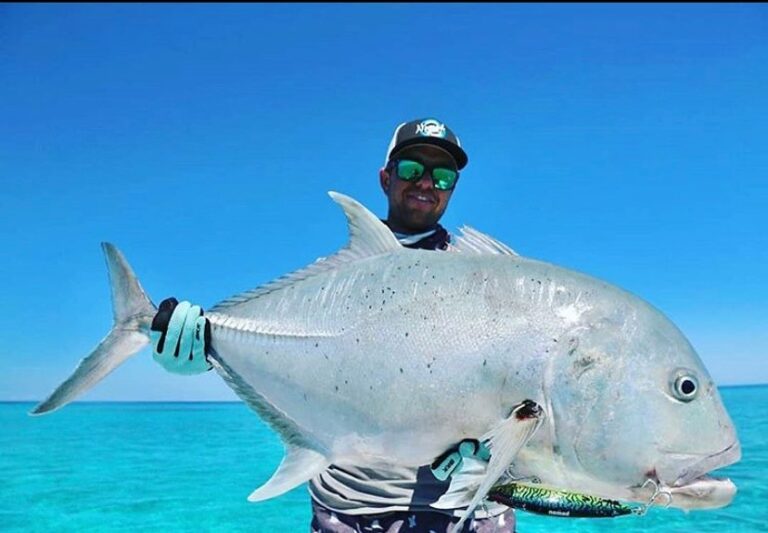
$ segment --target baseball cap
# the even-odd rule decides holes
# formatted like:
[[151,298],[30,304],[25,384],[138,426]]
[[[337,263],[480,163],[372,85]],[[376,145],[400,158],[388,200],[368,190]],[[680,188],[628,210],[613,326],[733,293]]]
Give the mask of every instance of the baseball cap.
[[468,156],[462,148],[458,136],[442,122],[434,118],[422,118],[403,123],[396,128],[386,154],[385,165],[393,154],[408,146],[420,144],[431,144],[439,147],[450,153],[456,161],[459,171],[468,163]]

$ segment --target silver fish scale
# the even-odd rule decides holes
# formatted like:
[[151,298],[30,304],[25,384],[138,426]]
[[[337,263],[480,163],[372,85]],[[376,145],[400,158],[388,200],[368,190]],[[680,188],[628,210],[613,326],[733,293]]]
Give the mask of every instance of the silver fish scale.
[[[577,316],[557,316],[557,310],[579,302],[582,311],[590,307],[582,290],[575,290],[577,280],[584,286],[585,277],[546,264],[517,257],[446,254],[405,249],[401,252],[375,257],[307,278],[227,308],[227,314],[211,313],[214,347],[230,366],[278,409],[291,414],[300,426],[328,449],[340,448],[340,439],[353,435],[351,446],[364,445],[366,453],[383,457],[393,453],[400,463],[422,464],[460,438],[481,436],[524,397],[541,396],[540,368],[545,346]],[[392,449],[393,435],[408,436],[400,449]],[[345,449],[345,456],[359,456],[361,451]],[[318,417],[317,412],[334,413],[334,417]],[[567,287],[562,280],[576,277]]]

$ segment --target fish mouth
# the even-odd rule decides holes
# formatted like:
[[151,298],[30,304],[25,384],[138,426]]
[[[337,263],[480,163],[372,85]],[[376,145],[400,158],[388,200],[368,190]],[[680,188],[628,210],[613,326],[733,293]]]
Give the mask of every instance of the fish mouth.
[[670,496],[670,506],[684,510],[697,509],[711,509],[724,507],[730,504],[734,498],[737,491],[736,485],[730,479],[703,475],[685,485],[677,487],[670,487],[666,489]]
[[[648,478],[657,488],[657,492],[651,497],[652,501],[659,494],[665,494],[669,497],[665,505],[686,510],[693,509],[709,509],[723,507],[729,504],[735,496],[737,490],[735,485],[729,478],[712,476],[711,471],[731,465],[739,461],[741,457],[741,450],[740,443],[736,441],[721,451],[690,462],[671,483],[667,483],[653,472]],[[682,454],[670,454],[671,457],[685,458],[690,460],[690,455]]]
[[703,458],[691,464],[681,472],[676,480],[672,483],[671,487],[682,487],[688,485],[705,476],[713,470],[733,464],[739,461],[741,457],[741,450],[740,443],[736,441],[721,451]]

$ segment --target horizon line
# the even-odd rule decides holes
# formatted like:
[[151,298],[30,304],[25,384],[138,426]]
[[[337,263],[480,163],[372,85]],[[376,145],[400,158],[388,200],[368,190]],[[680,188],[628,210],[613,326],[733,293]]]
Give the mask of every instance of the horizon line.
[[[67,405],[84,404],[101,404],[130,403],[162,403],[209,404],[246,404],[241,400],[175,400],[161,399],[157,400],[147,399],[143,400],[138,399],[134,400],[80,400],[71,402]],[[716,387],[719,389],[751,388],[767,387],[768,383],[755,383],[751,384],[740,384],[724,385]],[[6,400],[0,399],[0,404],[7,404],[38,403],[42,400]]]

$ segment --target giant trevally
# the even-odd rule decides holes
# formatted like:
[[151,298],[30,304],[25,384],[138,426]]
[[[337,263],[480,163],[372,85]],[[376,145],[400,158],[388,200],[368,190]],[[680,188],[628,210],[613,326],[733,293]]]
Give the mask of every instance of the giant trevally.
[[[213,327],[209,360],[224,379],[282,438],[287,454],[271,478],[248,497],[252,502],[276,497],[319,474],[331,464],[375,467],[384,464],[426,466],[464,439],[483,439],[490,447],[491,459],[475,482],[463,481],[464,491],[450,490],[443,507],[463,498],[468,507],[465,520],[505,471],[522,478],[536,478],[544,485],[600,497],[647,502],[655,489],[664,491],[673,506],[685,509],[728,505],[737,490],[731,480],[709,477],[708,472],[739,460],[740,442],[712,379],[687,339],[662,313],[634,295],[587,275],[521,256],[487,235],[467,228],[450,253],[405,249],[377,217],[352,198],[331,192],[348,218],[350,241],[343,250],[269,284],[221,302],[206,313]],[[155,310],[120,252],[111,244],[103,244],[112,285],[115,324],[106,338],[33,413],[39,414],[64,406],[150,342],[148,332]]]

